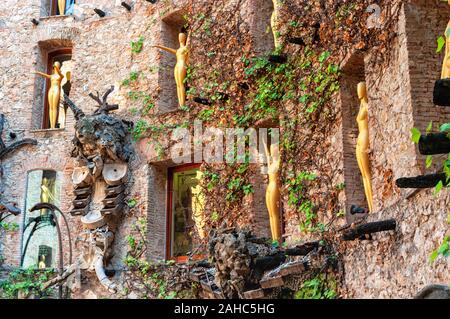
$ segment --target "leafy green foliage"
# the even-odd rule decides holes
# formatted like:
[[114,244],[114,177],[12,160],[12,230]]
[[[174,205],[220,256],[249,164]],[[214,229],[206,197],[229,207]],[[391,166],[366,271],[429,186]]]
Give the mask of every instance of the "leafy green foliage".
[[444,47],[446,42],[446,40],[444,36],[440,36],[437,40],[437,46],[436,53],[440,53]]
[[130,234],[125,238],[130,248],[124,260],[125,265],[129,268],[130,272],[126,272],[128,276],[131,276],[131,280],[125,280],[130,285],[124,289],[123,293],[126,294],[133,290],[140,293],[140,298],[161,299],[166,299],[181,298],[186,297],[191,299],[194,295],[194,287],[186,281],[180,282],[176,280],[176,276],[187,276],[187,272],[180,274],[176,272],[184,271],[175,265],[173,260],[162,262],[151,262],[146,260],[145,255],[147,248],[147,223],[145,218],[140,218],[133,226],[134,235]]
[[418,144],[421,136],[421,132],[416,128],[412,128],[411,131],[411,135],[412,141],[416,144]]
[[325,274],[320,274],[312,279],[305,281],[295,295],[295,299],[335,299],[337,296],[336,290],[337,284],[334,279],[327,279]]
[[47,298],[51,296],[54,290],[52,289],[43,290],[42,286],[46,282],[50,280],[55,273],[55,271],[51,269],[43,270],[38,270],[35,266],[25,269],[18,268],[9,272],[7,279],[0,281],[0,298],[11,299],[16,299],[20,293],[26,296],[33,294],[39,298]]
[[4,229],[3,230],[11,232],[12,231],[17,231],[19,229],[19,225],[17,223],[13,222],[0,222],[0,230]]
[[134,198],[132,198],[128,200],[127,204],[129,208],[133,208],[136,207],[137,204],[137,200]]
[[443,243],[441,244],[439,248],[433,251],[430,256],[430,262],[434,262],[439,256],[448,257],[450,256],[450,236],[446,236],[444,239]]
[[306,187],[308,182],[315,181],[318,177],[314,174],[306,172],[299,172],[296,176],[292,178],[287,181],[288,197],[288,204],[297,211],[303,215],[299,226],[302,231],[307,232],[312,232],[315,228],[313,227],[317,216],[313,202],[308,198],[307,189]]
[[141,52],[143,48],[144,40],[145,40],[143,36],[140,36],[138,40],[136,41],[131,41],[131,49],[132,53],[137,54]]

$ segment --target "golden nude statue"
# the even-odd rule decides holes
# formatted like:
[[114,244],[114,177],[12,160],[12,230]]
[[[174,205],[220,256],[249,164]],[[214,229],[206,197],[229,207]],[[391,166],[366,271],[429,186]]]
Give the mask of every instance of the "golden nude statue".
[[[450,78],[450,20],[447,27],[447,28],[445,32],[446,38],[446,44],[444,60],[443,64],[442,73],[441,79],[445,79]],[[449,4],[450,4],[450,0],[449,0]]]
[[47,268],[46,266],[45,259],[45,255],[42,255],[40,260],[38,264],[38,269],[43,269]]
[[60,70],[61,66],[60,62],[56,61],[54,64],[54,73],[50,75],[40,72],[36,72],[34,73],[44,77],[50,79],[50,88],[48,92],[49,115],[50,123],[50,128],[52,129],[56,128],[57,121],[58,117],[58,109],[60,100],[61,90],[61,83],[64,77]]
[[59,13],[60,15],[64,15],[65,13],[66,0],[58,0],[58,5]]
[[279,33],[278,35],[279,29],[278,31],[279,21],[278,21],[280,5],[279,1],[281,0],[272,0],[273,2],[273,10],[271,18],[271,27],[273,35],[275,48],[276,48],[280,45],[279,38]]
[[189,50],[187,44],[187,35],[184,33],[179,33],[179,42],[180,46],[177,50],[158,45],[152,46],[176,55],[177,62],[174,70],[174,74],[176,82],[177,88],[177,94],[180,108],[185,105],[186,97],[185,80],[187,75],[187,71],[189,60]]
[[359,133],[357,141],[356,152],[357,161],[362,175],[366,199],[369,207],[369,211],[372,212],[373,210],[373,198],[371,180],[371,175],[369,159],[369,142],[368,119],[368,99],[366,85],[364,81],[358,84],[357,90],[358,96],[361,102],[360,109],[357,118]]
[[268,172],[269,182],[266,191],[266,205],[269,213],[270,223],[272,238],[275,241],[281,242],[281,234],[280,211],[280,190],[279,179],[280,159],[279,144],[271,144],[270,151],[265,141],[263,141],[267,160],[268,168]]

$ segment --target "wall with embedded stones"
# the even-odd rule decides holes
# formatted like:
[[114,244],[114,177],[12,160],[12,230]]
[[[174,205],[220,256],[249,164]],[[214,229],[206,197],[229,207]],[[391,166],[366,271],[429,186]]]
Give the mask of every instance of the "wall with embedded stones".
[[449,200],[448,188],[435,197],[432,190],[417,191],[411,190],[402,190],[396,187],[395,180],[401,177],[408,177],[435,172],[437,166],[424,170],[424,159],[410,139],[410,129],[415,126],[423,132],[430,121],[441,124],[450,118],[449,111],[433,105],[432,101],[434,82],[440,78],[443,57],[435,53],[435,40],[445,29],[450,12],[449,8],[444,4],[418,2],[406,5],[400,16],[397,45],[391,48],[392,60],[388,69],[376,71],[372,66],[370,53],[365,59],[365,75],[368,86],[370,128],[371,156],[375,213],[368,216],[370,222],[395,218],[398,224],[396,232],[376,234],[371,241],[360,241],[344,245],[343,252],[345,267],[345,285],[347,297],[366,298],[376,297],[383,298],[411,298],[428,284],[447,284],[450,278],[448,270],[450,263],[448,259],[440,258],[432,265],[429,261],[430,253],[439,246],[449,229],[447,220]]
[[[365,204],[360,192],[361,182],[352,154],[357,132],[352,124],[359,102],[355,97],[353,86],[363,77],[368,82],[371,149],[376,213],[369,216],[370,220],[396,218],[399,225],[396,234],[377,234],[372,241],[344,244],[345,280],[343,294],[349,297],[410,297],[429,283],[448,283],[448,260],[440,259],[433,265],[428,265],[427,256],[440,242],[448,228],[446,222],[449,193],[445,191],[435,198],[429,190],[415,193],[398,190],[394,183],[396,178],[423,173],[423,160],[410,140],[409,129],[414,126],[424,129],[429,120],[442,121],[449,118],[448,111],[432,106],[432,86],[439,76],[442,58],[434,53],[435,40],[445,27],[450,12],[445,5],[425,6],[421,1],[406,5],[399,22],[398,39],[392,50],[393,59],[386,70],[372,69],[369,51],[362,60],[365,73],[349,68],[348,85],[343,87],[336,104],[342,111],[334,133],[325,144],[335,169],[340,172],[333,182],[350,185],[340,197],[342,210],[353,204]],[[156,69],[156,72],[146,72],[139,79],[139,87],[154,96],[159,111],[164,112],[176,109],[174,94],[166,92],[175,86],[171,77],[173,58],[150,47],[154,43],[176,45],[175,29],[179,27],[182,1],[173,1],[172,9],[138,0],[132,2],[133,10],[128,12],[116,1],[78,1],[73,16],[47,17],[43,8],[49,1],[32,0],[19,2],[7,0],[0,3],[0,106],[7,119],[4,139],[7,144],[11,142],[8,132],[15,132],[19,136],[36,138],[39,145],[25,147],[2,161],[0,196],[1,200],[16,202],[24,210],[27,172],[38,169],[54,169],[62,174],[60,206],[63,211],[70,211],[72,196],[71,174],[75,164],[70,155],[74,118],[69,110],[65,129],[40,130],[42,111],[42,80],[31,73],[37,69],[43,71],[43,58],[47,50],[63,46],[72,48],[73,69],[71,98],[85,112],[95,111],[95,103],[86,94],[106,90],[111,84],[117,87],[109,100],[120,105],[118,114],[127,120],[137,120],[130,110],[134,107],[127,97],[128,89],[120,84],[133,71]],[[116,280],[123,269],[122,260],[127,251],[126,236],[133,232],[133,223],[140,217],[147,218],[149,258],[164,259],[166,248],[165,211],[167,168],[174,163],[153,161],[151,166],[147,165],[148,153],[155,153],[154,149],[142,151],[147,145],[142,141],[130,165],[133,175],[128,191],[128,196],[138,199],[138,209],[124,218],[124,222],[116,236],[114,257],[109,267],[117,270]],[[256,190],[247,206],[256,233],[269,235],[265,206],[263,179],[256,168],[254,183]],[[261,53],[271,47],[272,41],[267,25],[256,18],[258,1],[252,0],[250,5],[241,12],[258,45],[254,50]],[[0,234],[0,250],[6,258],[5,265],[16,266],[20,263],[21,231]],[[96,284],[96,277],[90,276],[91,280],[78,295],[90,298],[108,295]],[[289,243],[300,242],[305,239],[298,231],[298,226],[288,223],[287,228]],[[141,36],[145,38],[143,51],[137,56],[130,51],[130,41],[136,41]],[[79,232],[81,225],[78,217],[68,217],[73,237]],[[100,18],[93,11],[94,6],[106,12],[106,17]],[[13,219],[23,228],[23,215]],[[261,11],[269,12],[272,6],[266,2]],[[29,21],[35,17],[40,23],[36,27]]]

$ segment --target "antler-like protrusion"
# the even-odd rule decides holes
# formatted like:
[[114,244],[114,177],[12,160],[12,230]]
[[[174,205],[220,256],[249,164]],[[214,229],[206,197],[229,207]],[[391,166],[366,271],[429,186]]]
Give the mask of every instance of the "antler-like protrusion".
[[85,116],[84,112],[74,104],[74,102],[70,100],[70,98],[64,93],[63,92],[64,101],[63,99],[63,104],[71,109],[74,114],[74,116],[77,121]]
[[108,113],[111,111],[116,110],[120,107],[116,104],[111,105],[107,103],[107,99],[110,94],[114,91],[114,86],[111,86],[103,95],[102,99],[100,99],[100,96],[97,90],[96,94],[95,96],[92,92],[88,95],[99,104],[99,108],[94,112],[94,115],[96,115],[104,113]]

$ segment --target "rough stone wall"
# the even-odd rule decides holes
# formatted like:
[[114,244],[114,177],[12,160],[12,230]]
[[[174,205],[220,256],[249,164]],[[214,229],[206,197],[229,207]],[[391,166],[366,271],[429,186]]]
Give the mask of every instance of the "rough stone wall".
[[358,298],[411,298],[418,293],[421,289],[430,284],[448,284],[449,278],[448,268],[450,264],[448,259],[440,258],[434,263],[430,265],[429,258],[430,253],[440,245],[448,228],[447,217],[447,211],[443,209],[449,204],[449,190],[443,192],[437,197],[433,196],[432,191],[423,191],[411,197],[400,200],[392,206],[370,216],[373,221],[394,218],[398,221],[397,231],[391,234],[385,233],[375,234],[372,241],[359,241],[348,245],[344,248],[346,252],[344,256],[345,268],[345,297]]
[[[436,40],[438,36],[443,35],[447,26],[450,13],[449,6],[444,3],[439,5],[432,5],[428,2],[421,1],[417,1],[417,4],[408,4],[405,8],[407,41],[409,65],[409,72],[411,87],[411,92],[414,126],[423,132],[425,131],[430,121],[434,122],[434,130],[437,130],[437,126],[447,122],[450,117],[450,110],[445,107],[440,107],[433,105],[433,97],[434,82],[441,77],[442,65],[444,58],[444,49],[440,54],[436,54]],[[424,171],[425,156],[418,154],[418,164],[421,170]],[[435,156],[435,165],[430,170],[436,170],[441,168],[441,161]]]
[[368,84],[371,158],[375,212],[369,216],[369,221],[375,221],[396,218],[398,225],[395,234],[376,234],[372,241],[358,241],[344,246],[345,278],[346,296],[358,298],[378,297],[383,298],[411,298],[422,288],[431,283],[446,284],[450,279],[448,271],[449,260],[442,258],[430,265],[429,260],[430,253],[439,246],[448,230],[447,215],[447,207],[449,203],[449,193],[446,189],[437,196],[430,190],[413,193],[409,190],[400,190],[395,185],[396,178],[419,175],[423,172],[423,159],[410,139],[410,129],[415,126],[424,131],[430,120],[442,123],[449,120],[443,111],[432,104],[432,90],[434,83],[440,76],[442,61],[435,53],[435,40],[442,33],[449,15],[448,7],[437,4],[434,6],[429,3],[426,7],[422,5],[410,4],[406,6],[400,17],[398,43],[391,49],[392,59],[388,69],[375,71],[372,67],[370,55],[366,57],[366,80]]
[[[42,80],[30,73],[42,67],[46,50],[62,46],[71,46],[74,65],[71,96],[76,104],[86,112],[92,112],[95,104],[86,94],[97,90],[101,92],[113,83],[116,87],[110,101],[120,104],[119,115],[128,120],[138,119],[129,112],[134,106],[127,98],[128,88],[119,85],[131,72],[156,67],[158,72],[147,72],[139,80],[139,88],[154,96],[159,112],[176,109],[176,94],[172,77],[174,58],[149,46],[157,43],[173,47],[177,46],[176,29],[180,27],[180,9],[186,1],[173,1],[172,9],[142,1],[133,1],[133,9],[130,13],[120,6],[120,1],[78,1],[74,16],[46,17],[41,5],[47,1],[34,0],[17,2],[9,0],[0,3],[0,35],[3,40],[0,46],[0,106],[8,121],[5,132],[14,131],[20,137],[35,137],[39,144],[22,149],[2,161],[3,173],[0,186],[2,200],[17,202],[23,209],[27,171],[38,169],[53,169],[63,174],[60,208],[66,212],[70,209],[72,194],[71,174],[74,166],[73,160],[69,157],[74,120],[69,110],[65,130],[40,130],[42,111]],[[446,222],[448,190],[435,198],[428,190],[408,197],[408,192],[402,192],[393,185],[396,178],[418,174],[422,172],[422,160],[410,139],[409,129],[414,126],[424,129],[430,119],[444,121],[449,115],[431,103],[432,86],[440,73],[442,58],[434,54],[436,37],[445,29],[449,13],[444,5],[424,7],[422,2],[406,5],[399,22],[399,36],[391,51],[393,57],[388,68],[380,70],[372,67],[370,52],[365,55],[365,78],[368,85],[371,150],[376,213],[369,217],[372,221],[394,217],[400,224],[396,235],[377,234],[373,241],[347,244],[344,256],[346,273],[344,294],[351,297],[410,297],[426,284],[448,281],[448,261],[442,259],[432,266],[428,265],[427,256],[438,244],[447,228]],[[147,218],[149,251],[148,258],[164,260],[166,252],[166,206],[167,168],[174,165],[171,161],[145,163],[155,152],[145,141],[136,146],[141,149],[131,164],[132,176],[127,195],[138,199],[139,214],[126,216],[115,240],[114,255],[111,266],[119,272],[123,269],[122,260],[127,250],[126,236],[133,232],[132,225],[139,217]],[[342,111],[332,133],[323,145],[327,150],[330,172],[335,185],[344,182],[350,187],[339,195],[340,209],[348,209],[349,205],[362,203],[360,177],[354,158],[355,120],[358,104],[355,100],[356,86],[362,74],[354,75],[350,69],[347,83],[336,101],[336,107]],[[253,49],[257,54],[272,49],[272,33],[267,31],[272,2],[252,0],[243,4],[241,12],[243,23],[251,32],[257,45]],[[268,218],[265,206],[265,181],[256,168],[253,181],[255,192],[244,206],[248,215],[247,222],[261,235],[269,235]],[[1,235],[0,250],[6,258],[6,264],[15,266],[19,263],[22,231]],[[307,240],[294,221],[286,220],[287,243],[295,243]],[[79,293],[80,297],[107,296],[93,281]],[[145,38],[143,51],[135,56],[130,49],[130,41],[136,41],[141,35]],[[68,217],[74,238],[81,228],[79,217]],[[94,6],[104,10],[108,16],[100,19],[93,11]],[[34,27],[30,21],[33,16],[41,22]],[[23,215],[14,219],[23,227]],[[149,147],[150,156],[142,154],[142,149]],[[322,212],[329,220],[335,212]],[[4,139],[8,143],[9,139],[6,133]]]
[[[76,104],[87,114],[95,110],[95,102],[88,97],[88,93],[98,91],[102,92],[113,83],[116,88],[109,101],[121,104],[119,114],[129,120],[131,116],[127,113],[126,91],[120,91],[120,83],[131,71],[158,64],[158,52],[150,48],[149,44],[158,41],[159,25],[148,16],[159,16],[159,12],[155,12],[155,7],[144,1],[140,1],[134,4],[132,13],[128,13],[117,1],[97,1],[95,5],[88,1],[78,1],[74,16],[40,16],[40,1],[31,1],[15,3],[8,1],[0,5],[1,18],[0,29],[3,44],[0,49],[1,88],[0,93],[2,110],[7,120],[4,137],[6,143],[10,142],[7,132],[17,132],[18,138],[29,137],[38,139],[38,146],[28,146],[3,159],[2,200],[16,202],[23,210],[25,202],[27,172],[38,169],[53,169],[63,174],[60,207],[65,213],[71,209],[72,191],[71,175],[74,163],[70,156],[74,120],[72,113],[68,110],[65,129],[41,130],[42,114],[42,80],[33,74],[34,70],[46,72],[44,64],[47,52],[70,44],[72,51],[72,60],[74,65],[71,96]],[[19,265],[22,229],[18,232],[6,234],[1,244],[8,265]],[[144,187],[147,176],[139,173],[146,169],[146,161],[136,157],[131,165],[139,175],[128,191],[131,195],[142,193],[143,201],[147,207],[148,192]],[[145,48],[139,59],[135,59],[130,49],[130,41],[136,41],[141,35],[146,39]],[[126,254],[126,244],[121,232],[116,241],[119,253],[115,255],[117,261]],[[74,241],[81,228],[79,217],[68,217]],[[157,73],[153,78],[145,79],[149,93],[155,91],[157,80]],[[92,10],[95,6],[107,12],[107,17],[101,18]],[[23,214],[11,220],[23,227]],[[39,26],[34,26],[31,22],[32,17],[39,20]],[[68,242],[65,240],[65,252],[68,253]]]

